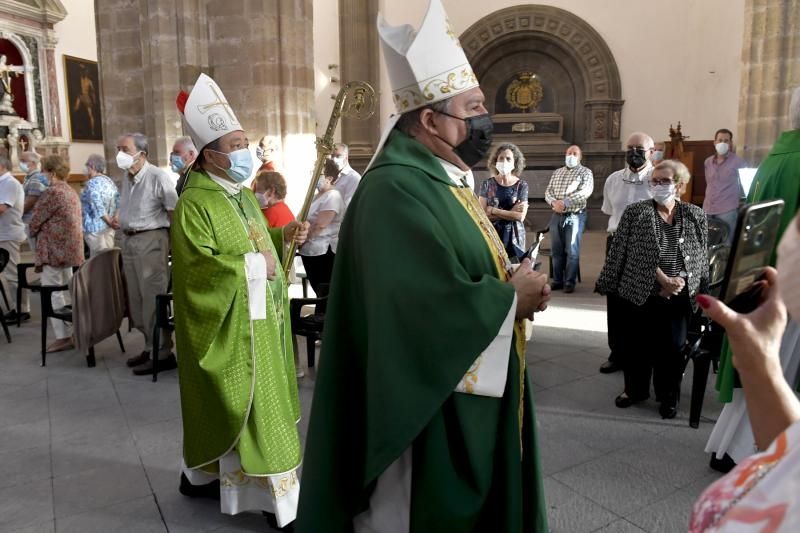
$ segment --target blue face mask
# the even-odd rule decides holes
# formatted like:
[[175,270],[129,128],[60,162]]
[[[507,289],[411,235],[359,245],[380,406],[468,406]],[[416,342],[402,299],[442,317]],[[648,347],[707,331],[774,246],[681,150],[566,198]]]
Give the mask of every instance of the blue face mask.
[[171,154],[170,159],[170,164],[172,169],[175,173],[182,171],[185,167],[185,163],[179,155],[175,154]]
[[249,149],[245,148],[225,154],[230,160],[230,168],[222,169],[230,179],[238,183],[242,183],[249,179],[252,173],[253,167],[253,160]]
[[320,177],[316,185],[317,190],[321,192],[321,190],[324,186],[326,181],[324,177]]
[[25,162],[21,162],[19,163],[20,169],[21,171],[27,174],[28,173],[30,169],[29,165]]

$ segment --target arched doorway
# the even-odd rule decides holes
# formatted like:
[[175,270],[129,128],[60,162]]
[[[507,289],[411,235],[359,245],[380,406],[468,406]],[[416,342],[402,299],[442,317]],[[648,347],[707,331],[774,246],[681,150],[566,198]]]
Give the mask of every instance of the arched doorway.
[[[487,107],[495,120],[497,140],[513,142],[521,147],[528,160],[526,178],[532,199],[542,199],[552,170],[562,165],[564,152],[569,144],[578,144],[583,148],[585,162],[594,172],[595,192],[589,206],[593,228],[602,225],[604,217],[598,215],[604,180],[612,170],[622,166],[623,160],[620,148],[620,129],[622,108],[620,76],[613,55],[600,34],[581,18],[560,8],[540,5],[521,5],[500,10],[485,16],[465,31],[460,39],[487,99]],[[546,205],[528,211],[538,221],[548,214]]]

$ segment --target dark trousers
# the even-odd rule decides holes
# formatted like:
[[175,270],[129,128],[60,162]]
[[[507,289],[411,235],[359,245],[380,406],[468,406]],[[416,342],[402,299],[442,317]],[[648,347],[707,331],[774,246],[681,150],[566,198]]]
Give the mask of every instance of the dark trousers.
[[[614,293],[607,294],[607,335],[610,352],[608,359],[611,363],[621,364],[622,360],[622,337],[625,327],[624,314],[619,311],[619,297]],[[613,238],[613,234],[607,235],[606,250],[606,256],[607,258]]]
[[329,248],[325,254],[318,256],[301,256],[308,280],[317,297],[321,297],[327,294],[326,290],[324,295],[320,285],[329,285],[331,278],[335,256],[334,252]]
[[578,271],[581,239],[586,222],[586,210],[576,213],[553,213],[549,225],[549,231],[551,242],[551,257],[553,264],[553,283],[568,286],[575,286]]
[[649,396],[651,374],[653,381],[653,386],[657,400],[668,405],[675,405],[679,398],[683,367],[683,353],[691,311],[688,296],[685,292],[668,300],[656,295],[650,296],[643,306],[635,305],[619,297],[620,310],[626,318],[625,334],[623,338],[623,359],[622,363],[625,381],[625,391],[629,397],[638,400]]

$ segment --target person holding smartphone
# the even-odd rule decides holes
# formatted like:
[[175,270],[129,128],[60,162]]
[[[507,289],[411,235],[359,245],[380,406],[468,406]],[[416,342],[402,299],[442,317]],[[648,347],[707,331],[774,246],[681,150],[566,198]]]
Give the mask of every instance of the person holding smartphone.
[[626,408],[649,398],[651,374],[661,417],[667,419],[675,418],[677,412],[683,368],[682,350],[685,344],[689,319],[698,294],[708,292],[707,217],[699,207],[678,200],[690,177],[688,169],[682,163],[670,160],[661,163],[654,168],[648,186],[653,198],[633,204],[626,209],[617,228],[595,290],[602,294],[616,293],[619,297],[620,311],[627,319],[627,329],[622,342],[622,365],[625,376],[625,390],[614,400],[618,408]]

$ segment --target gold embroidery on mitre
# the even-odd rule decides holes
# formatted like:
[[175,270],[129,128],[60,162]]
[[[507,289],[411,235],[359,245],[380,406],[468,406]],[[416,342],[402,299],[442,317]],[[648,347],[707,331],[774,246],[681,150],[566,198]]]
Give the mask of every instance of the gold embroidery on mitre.
[[454,95],[469,88],[478,86],[478,81],[471,67],[467,64],[420,82],[416,85],[409,86],[393,91],[393,97],[397,111],[401,113],[419,107],[424,103],[437,101]]
[[445,19],[446,28],[446,32],[449,37],[454,41],[459,48],[461,48],[460,40],[458,38],[453,30],[452,26],[448,18]]
[[519,109],[523,112],[536,111],[544,96],[543,88],[536,75],[531,72],[520,72],[517,77],[508,87],[506,93],[506,102],[513,108]]

